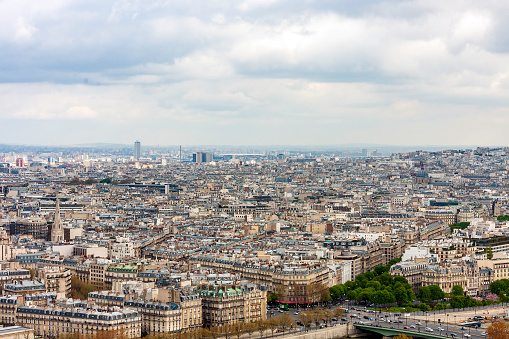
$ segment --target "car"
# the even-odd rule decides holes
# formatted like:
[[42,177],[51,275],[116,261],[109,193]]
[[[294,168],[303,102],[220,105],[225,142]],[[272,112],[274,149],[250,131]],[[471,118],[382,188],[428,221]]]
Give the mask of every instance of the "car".
[[342,318],[339,320],[344,321],[349,321],[345,318]]
[[415,329],[417,327],[415,325],[411,325],[410,328]]
[[396,313],[393,315],[397,316],[401,316],[401,313]]
[[444,329],[440,327],[436,328],[439,330],[437,331],[444,331]]
[[419,322],[416,323],[417,326],[421,326],[423,324]]
[[369,319],[369,316],[366,315],[362,317],[365,319]]
[[486,332],[481,332],[481,336],[486,336]]
[[374,321],[374,318],[370,317],[369,319],[370,321]]
[[471,335],[467,333],[466,334],[465,332],[463,336],[469,338],[471,337]]
[[391,320],[389,319],[385,320],[389,323],[391,323]]
[[457,337],[457,334],[453,333],[450,333],[450,336],[453,337]]
[[334,321],[338,321],[338,319],[337,318],[333,318],[330,320]]
[[299,315],[301,313],[297,311],[293,313],[295,314],[293,315]]
[[425,331],[429,332],[433,332],[433,329],[431,328],[427,327],[426,326]]
[[383,322],[385,322],[385,319],[383,318],[378,319]]
[[357,316],[357,314],[351,314],[350,317],[352,318],[356,318]]
[[403,329],[411,329],[407,326],[404,326]]

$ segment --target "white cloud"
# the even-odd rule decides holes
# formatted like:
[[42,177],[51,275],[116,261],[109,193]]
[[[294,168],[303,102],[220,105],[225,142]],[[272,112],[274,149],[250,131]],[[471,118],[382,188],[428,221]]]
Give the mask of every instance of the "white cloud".
[[[368,1],[362,6],[357,3],[328,1],[220,1],[193,5],[187,1],[119,0],[112,4],[98,0],[52,0],[36,5],[26,0],[0,3],[0,123],[46,121],[68,126],[76,120],[86,123],[102,122],[96,136],[125,137],[113,127],[138,128],[156,143],[165,144],[165,133],[150,133],[166,126],[187,143],[337,143],[346,142],[419,143],[430,137],[429,143],[456,143],[463,133],[451,125],[472,128],[486,125],[480,117],[498,122],[498,129],[505,122],[509,61],[509,40],[504,40],[509,4],[497,1],[452,0]],[[502,136],[490,131],[468,136],[483,144],[503,141]],[[433,123],[450,132],[431,137],[428,131]]]

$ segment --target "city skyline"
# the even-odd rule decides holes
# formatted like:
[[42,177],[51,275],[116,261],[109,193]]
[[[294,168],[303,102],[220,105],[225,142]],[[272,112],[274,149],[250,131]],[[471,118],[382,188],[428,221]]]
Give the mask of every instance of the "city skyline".
[[504,33],[508,21],[509,5],[501,2],[447,1],[370,1],[361,3],[270,0],[245,2],[224,1],[197,5],[186,2],[130,1],[49,1],[40,6],[27,1],[0,3],[2,33],[0,37],[0,124],[3,128],[0,143],[55,145],[87,143],[91,141],[129,144],[138,138],[146,144],[327,145],[358,143],[409,145],[506,145],[505,130],[509,124],[507,71],[509,45]]

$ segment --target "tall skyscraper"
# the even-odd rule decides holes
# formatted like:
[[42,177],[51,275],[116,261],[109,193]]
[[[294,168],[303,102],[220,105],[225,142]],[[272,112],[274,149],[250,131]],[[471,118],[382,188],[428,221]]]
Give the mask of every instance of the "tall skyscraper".
[[198,163],[205,163],[213,161],[213,154],[208,152],[198,152],[193,154],[193,162]]
[[135,160],[139,160],[141,156],[141,145],[140,141],[136,141],[134,144],[134,156]]

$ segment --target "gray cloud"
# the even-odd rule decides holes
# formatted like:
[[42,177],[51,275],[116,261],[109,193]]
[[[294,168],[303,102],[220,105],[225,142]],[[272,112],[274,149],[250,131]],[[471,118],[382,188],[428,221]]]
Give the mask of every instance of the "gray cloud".
[[[188,143],[235,144],[255,143],[274,144],[326,143],[331,144],[354,142],[458,144],[464,133],[457,126],[469,129],[492,126],[485,131],[470,134],[466,144],[501,144],[505,138],[489,129],[504,129],[509,121],[507,106],[509,57],[506,33],[509,5],[499,1],[422,0],[378,1],[320,1],[260,0],[200,2],[147,0],[106,2],[98,0],[49,0],[36,6],[30,1],[0,2],[0,123],[11,127],[50,123],[63,130],[80,128],[74,122],[80,120],[80,126],[95,125],[94,133],[63,133],[55,138],[55,143],[89,142],[92,136],[96,141],[123,142],[142,138],[154,144]],[[43,135],[35,130],[22,136],[6,133],[2,142],[45,142]],[[449,132],[436,135],[429,130]]]

